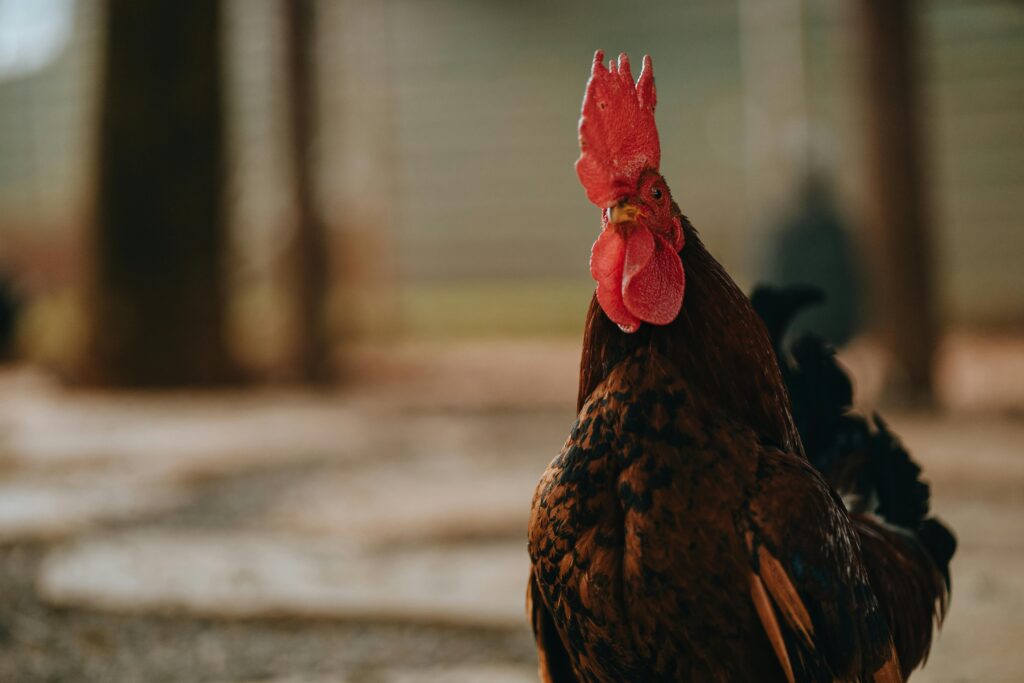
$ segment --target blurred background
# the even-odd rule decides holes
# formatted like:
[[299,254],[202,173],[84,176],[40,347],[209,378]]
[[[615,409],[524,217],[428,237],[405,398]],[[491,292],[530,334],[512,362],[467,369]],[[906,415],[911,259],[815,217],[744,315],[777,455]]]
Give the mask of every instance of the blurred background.
[[653,55],[664,168],[676,200],[738,283],[815,283],[830,301],[798,322],[830,338],[853,375],[860,406],[882,410],[933,482],[933,507],[960,535],[951,614],[920,681],[1020,681],[1024,657],[1024,270],[1024,5],[1014,0],[696,0],[643,3],[464,0],[0,0],[0,679],[16,681],[536,681],[535,658],[524,611],[526,521],[534,482],[560,447],[573,420],[581,331],[592,288],[587,257],[601,224],[574,175],[577,118],[593,50]]

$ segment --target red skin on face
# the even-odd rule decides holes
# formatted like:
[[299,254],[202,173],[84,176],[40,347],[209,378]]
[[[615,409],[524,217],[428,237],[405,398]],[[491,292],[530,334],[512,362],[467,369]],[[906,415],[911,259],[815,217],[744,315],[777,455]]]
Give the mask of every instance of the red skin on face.
[[603,64],[603,52],[597,51],[584,99],[579,129],[581,155],[576,164],[576,170],[590,200],[603,210],[625,201],[638,209],[635,220],[625,223],[609,224],[607,210],[603,214],[603,229],[591,252],[591,272],[597,283],[597,298],[607,316],[627,332],[636,332],[641,322],[668,324],[679,314],[685,287],[685,277],[678,253],[684,242],[680,219],[673,214],[669,190],[657,170],[660,163],[660,145],[654,119],[656,95],[650,58],[645,56],[641,76],[634,87],[627,55],[623,54],[606,68]]
[[647,171],[642,178],[637,192],[625,200],[639,209],[635,221],[615,224],[609,223],[605,211],[602,232],[593,246],[591,257],[591,274],[598,283],[597,298],[607,316],[627,332],[636,332],[641,322],[663,325],[672,322],[679,313],[685,289],[685,275],[678,252],[683,247],[684,239],[680,219],[673,215],[671,197],[663,179],[656,172]]

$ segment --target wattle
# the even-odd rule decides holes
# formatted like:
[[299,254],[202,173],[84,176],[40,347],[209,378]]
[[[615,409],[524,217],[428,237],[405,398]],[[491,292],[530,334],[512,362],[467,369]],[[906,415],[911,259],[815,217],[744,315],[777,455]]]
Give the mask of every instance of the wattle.
[[592,248],[590,267],[592,275],[597,282],[597,299],[607,316],[626,332],[635,332],[641,322],[663,325],[673,321],[681,308],[685,287],[685,277],[680,256],[665,239],[642,226],[634,224],[621,230],[609,225],[604,229]]

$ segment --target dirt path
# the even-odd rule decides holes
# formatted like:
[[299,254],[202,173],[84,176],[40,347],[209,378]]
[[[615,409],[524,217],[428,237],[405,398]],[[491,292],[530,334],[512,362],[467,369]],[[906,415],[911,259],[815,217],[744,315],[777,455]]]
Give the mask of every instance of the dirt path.
[[[515,683],[536,680],[533,648],[522,609],[526,562],[523,536],[533,483],[562,442],[572,420],[572,391],[564,378],[530,362],[534,349],[502,377],[461,377],[454,387],[427,372],[411,377],[420,387],[407,396],[386,387],[343,395],[306,395],[287,392],[199,395],[105,395],[68,392],[35,376],[0,377],[0,681],[326,682],[409,683],[488,681]],[[954,598],[948,622],[918,683],[1017,682],[1024,663],[1024,421],[1010,417],[896,415],[889,417],[933,481],[934,509],[955,527],[962,545],[953,566]],[[486,384],[500,380],[513,385],[488,394]]]

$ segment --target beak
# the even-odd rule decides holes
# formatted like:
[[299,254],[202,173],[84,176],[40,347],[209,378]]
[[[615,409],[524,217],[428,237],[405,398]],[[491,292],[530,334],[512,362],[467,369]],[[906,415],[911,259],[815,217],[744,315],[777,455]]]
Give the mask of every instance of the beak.
[[623,200],[616,205],[609,208],[609,222],[615,224],[635,221],[637,215],[640,211],[635,205],[625,200]]

